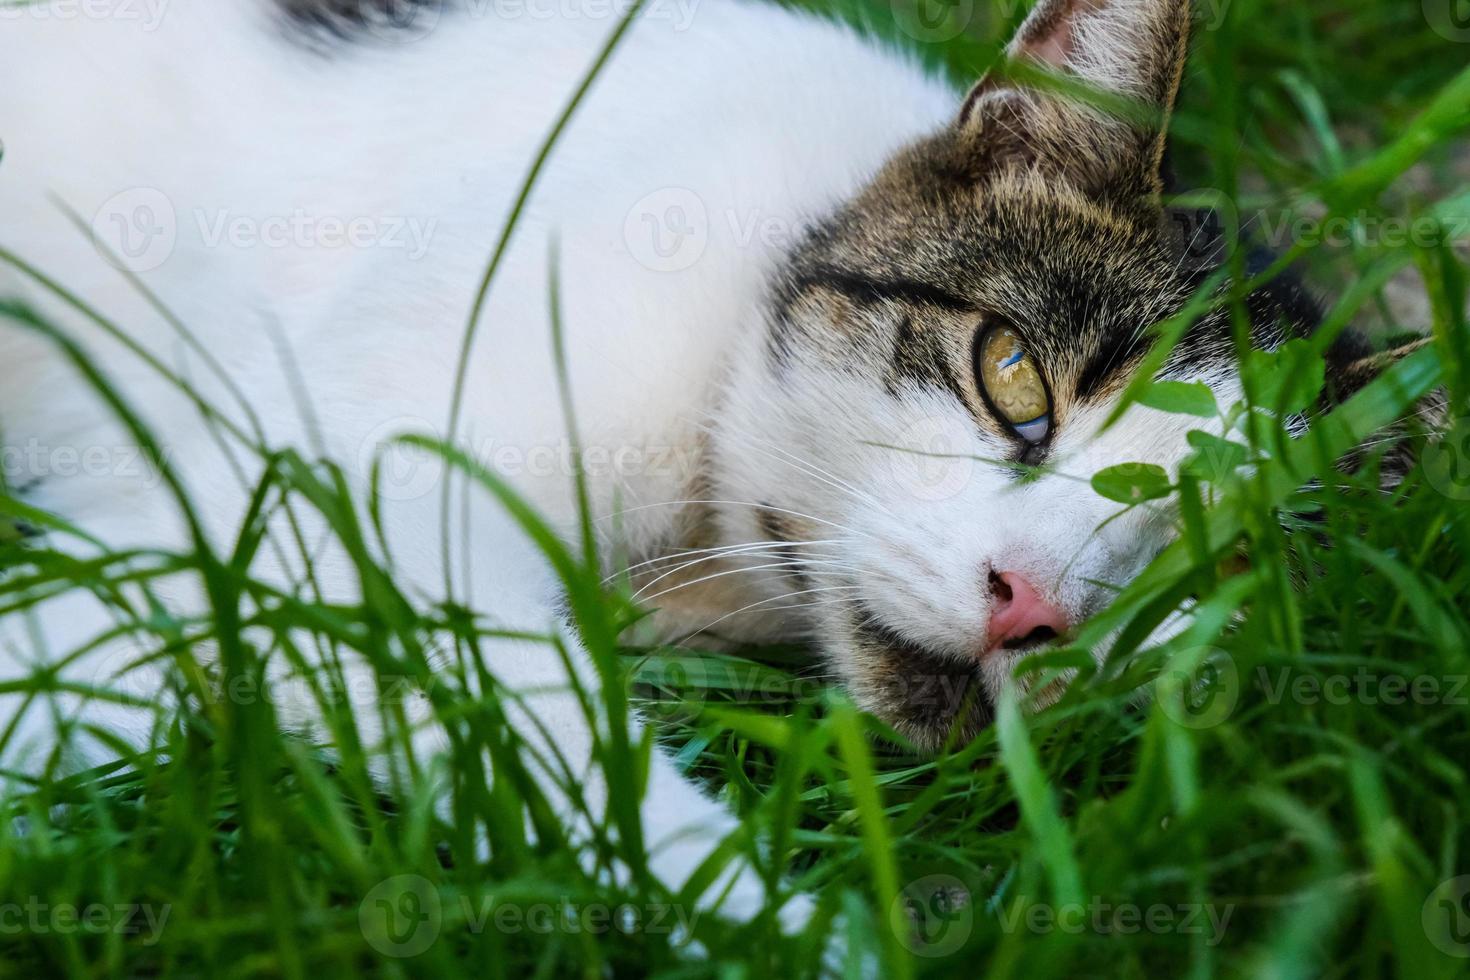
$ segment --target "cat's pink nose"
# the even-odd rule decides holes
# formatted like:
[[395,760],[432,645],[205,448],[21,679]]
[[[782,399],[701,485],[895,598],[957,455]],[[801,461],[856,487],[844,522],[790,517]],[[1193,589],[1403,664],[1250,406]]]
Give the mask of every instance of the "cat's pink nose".
[[1008,646],[1017,646],[1054,638],[1065,632],[1071,626],[1065,612],[1045,599],[1024,577],[1012,572],[991,572],[990,580],[993,603],[985,649],[987,653]]

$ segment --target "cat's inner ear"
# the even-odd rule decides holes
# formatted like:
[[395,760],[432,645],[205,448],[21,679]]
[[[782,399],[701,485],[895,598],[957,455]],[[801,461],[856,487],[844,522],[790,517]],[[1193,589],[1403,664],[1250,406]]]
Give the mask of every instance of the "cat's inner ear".
[[[983,77],[967,98],[957,123],[985,172],[1014,166],[1062,175],[1089,193],[1157,195],[1162,190],[1161,167],[1165,130],[1185,62],[1190,15],[1189,0],[1039,0],[1007,48],[1005,64]],[[1037,69],[1061,76],[1055,85],[1041,85],[1024,77]]]

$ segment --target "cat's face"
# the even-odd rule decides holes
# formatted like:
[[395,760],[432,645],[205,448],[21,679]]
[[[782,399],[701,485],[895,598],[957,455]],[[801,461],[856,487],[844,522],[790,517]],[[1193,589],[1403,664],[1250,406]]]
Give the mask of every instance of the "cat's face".
[[[771,573],[858,701],[926,746],[974,731],[1018,662],[1098,610],[1173,538],[1174,514],[1161,507],[1124,508],[1092,490],[1091,474],[1118,463],[1155,463],[1172,472],[1190,450],[1185,432],[1209,423],[1134,406],[1108,431],[1099,432],[1152,341],[1148,328],[1179,311],[1205,277],[1197,241],[1157,203],[1157,137],[999,85],[982,84],[956,125],[902,154],[793,256],[771,299],[767,334],[738,370],[717,434],[719,497],[762,505],[725,514],[729,538],[789,542],[785,564]],[[1126,38],[1151,38],[1156,47],[1136,57],[1108,56],[1154,76],[1117,88],[1167,104],[1182,53],[1182,4],[1150,0],[1126,3],[1043,3],[1028,23],[1051,16],[1050,34],[1023,31],[1016,45],[1040,45],[1069,67],[1084,43],[1115,43],[1090,31],[1086,20],[1119,7],[1148,23]],[[1239,397],[1229,320],[1217,313],[1196,324],[1158,376],[1206,383],[1225,407]],[[1307,304],[1279,289],[1253,297],[1251,311],[1261,345],[1303,328]]]

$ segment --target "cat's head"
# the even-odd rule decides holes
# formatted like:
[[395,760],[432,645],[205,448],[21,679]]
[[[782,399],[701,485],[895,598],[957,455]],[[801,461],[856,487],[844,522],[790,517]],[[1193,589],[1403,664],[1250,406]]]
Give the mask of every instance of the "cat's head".
[[[958,723],[962,735],[978,726],[1018,660],[1097,611],[1174,537],[1174,515],[1162,507],[1122,508],[1091,489],[1090,475],[1115,463],[1156,463],[1172,473],[1189,450],[1185,433],[1208,423],[1135,405],[1107,432],[1098,433],[1153,341],[1150,327],[1178,312],[1212,270],[1199,222],[1169,212],[1161,202],[1164,130],[1184,64],[1190,8],[1181,0],[1041,0],[1007,51],[1010,62],[1039,65],[1126,101],[1129,120],[1051,89],[993,76],[978,83],[949,127],[901,153],[792,255],[771,299],[766,336],[737,369],[716,435],[717,497],[762,505],[726,509],[726,540],[790,542],[779,562],[763,551],[771,609],[797,608],[843,681],[861,702],[922,744],[938,745]],[[1240,392],[1229,315],[1221,310],[1198,321],[1156,376],[1208,384],[1224,407]],[[1294,288],[1279,282],[1250,297],[1256,345],[1268,348],[1315,326],[1315,307]]]

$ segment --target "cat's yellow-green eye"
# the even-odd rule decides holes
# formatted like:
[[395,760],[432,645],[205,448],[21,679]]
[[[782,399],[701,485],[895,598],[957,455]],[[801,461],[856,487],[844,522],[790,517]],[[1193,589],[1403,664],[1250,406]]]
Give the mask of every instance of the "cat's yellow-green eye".
[[1049,394],[1040,374],[1023,345],[1020,335],[1011,327],[997,326],[987,331],[980,341],[976,351],[977,373],[980,384],[990,404],[1021,438],[1032,443],[1040,442],[1049,431],[1051,406]]

